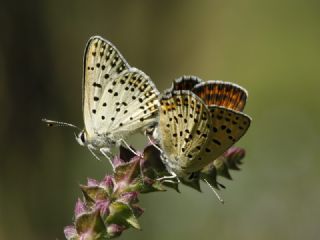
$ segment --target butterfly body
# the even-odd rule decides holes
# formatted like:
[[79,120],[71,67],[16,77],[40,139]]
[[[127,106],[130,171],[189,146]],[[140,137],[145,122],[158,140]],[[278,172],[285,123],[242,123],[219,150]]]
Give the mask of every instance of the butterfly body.
[[121,139],[122,138],[117,138],[108,133],[104,134],[99,134],[95,133],[90,135],[84,130],[82,130],[78,135],[76,138],[80,145],[89,147],[92,149],[99,149],[105,147],[109,147],[114,145],[117,144],[117,139]]

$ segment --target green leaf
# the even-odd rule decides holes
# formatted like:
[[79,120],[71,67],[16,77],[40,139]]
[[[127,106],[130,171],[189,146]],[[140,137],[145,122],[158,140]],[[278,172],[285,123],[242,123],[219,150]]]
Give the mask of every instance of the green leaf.
[[98,200],[103,200],[109,197],[105,189],[97,186],[89,187],[84,185],[80,185],[80,187],[87,202],[93,203],[97,201]]
[[140,226],[137,219],[134,214],[130,206],[124,203],[120,202],[114,202],[110,205],[109,210],[110,208],[110,213],[106,220],[108,224],[116,224],[123,225],[128,227],[132,227],[140,230]]
[[107,239],[107,234],[105,225],[100,215],[99,211],[95,211],[95,212],[86,213],[81,215],[76,219],[76,223],[75,224],[77,232],[80,236],[80,237],[83,236],[87,237],[84,239],[97,240],[103,240]]
[[135,178],[139,176],[140,172],[140,158],[137,158],[127,163],[119,165],[115,170],[114,177],[117,184],[120,185],[120,189],[122,185],[126,185],[132,182]]
[[227,166],[224,161],[224,159],[225,158],[221,157],[216,159],[213,161],[213,164],[217,170],[217,174],[220,176],[222,176],[226,178],[231,180],[232,179]]

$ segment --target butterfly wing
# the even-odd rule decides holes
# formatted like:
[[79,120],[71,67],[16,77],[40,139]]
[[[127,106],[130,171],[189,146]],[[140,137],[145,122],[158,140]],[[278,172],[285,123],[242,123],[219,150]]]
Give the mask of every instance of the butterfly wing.
[[243,111],[246,103],[247,97],[248,96],[247,91],[243,88],[235,84],[227,82],[217,81],[208,81],[195,85],[192,91],[197,95],[209,106],[215,105],[220,106],[239,111]]
[[[85,52],[84,65],[83,102],[84,121],[86,130],[89,134],[108,134],[124,136],[141,128],[150,122],[155,120],[155,113],[157,112],[158,98],[158,92],[151,80],[145,73],[135,68],[130,67],[122,55],[112,43],[98,36],[95,36],[89,39]],[[142,105],[146,109],[141,109]]]
[[182,76],[174,80],[170,88],[169,88],[164,91],[164,95],[174,91],[188,90],[192,90],[196,85],[202,82],[203,81],[199,78],[195,76]]
[[158,96],[159,94],[156,88],[148,76],[138,69],[132,68],[130,70],[126,71],[108,85],[101,98],[97,106],[97,117],[95,118],[96,132],[99,134],[106,134],[110,133],[115,139],[124,137],[138,130],[143,130],[151,124],[155,122],[157,115],[159,102],[158,101]]
[[250,117],[242,113],[233,110],[218,106],[209,106],[211,123],[211,130],[210,134],[206,143],[204,149],[201,154],[202,159],[201,163],[193,162],[191,168],[199,168],[199,170],[204,167],[222,154],[239,140],[246,132],[250,125],[251,121]]
[[251,121],[250,117],[240,112],[245,108],[248,92],[243,88],[233,83],[218,81],[208,81],[195,85],[192,91],[205,102],[210,110],[210,114],[212,121],[212,132],[208,141],[204,152],[202,153],[203,157],[203,164],[209,163],[222,154],[245,134],[249,126]]
[[198,84],[202,82],[202,81],[199,77],[193,76],[183,76],[174,80],[171,88],[173,92],[173,90],[191,90]]
[[200,153],[204,150],[208,136],[210,133],[212,128],[210,114],[209,110],[202,100],[190,91],[175,91],[164,95],[160,101],[159,125],[160,143],[167,157],[167,165],[179,176],[199,170],[193,167],[194,163],[201,161]]
[[98,36],[92,36],[89,40],[86,47],[84,57],[84,67],[83,90],[83,109],[85,129],[89,134],[93,134],[95,129],[97,128],[95,119],[96,117],[97,109],[101,96],[105,90],[113,80],[119,77],[123,71],[129,70],[130,66],[115,47],[108,41]]

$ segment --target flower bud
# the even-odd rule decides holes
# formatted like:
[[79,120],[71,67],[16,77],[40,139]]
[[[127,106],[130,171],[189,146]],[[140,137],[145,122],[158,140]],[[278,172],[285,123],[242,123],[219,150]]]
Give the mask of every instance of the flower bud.
[[91,187],[96,186],[100,185],[99,184],[99,182],[98,181],[94,179],[88,178],[87,181],[87,186]]
[[114,182],[113,177],[112,177],[108,175],[107,175],[100,184],[101,187],[105,188],[105,189],[108,194],[109,197],[113,192],[114,188]]
[[228,149],[224,154],[225,161],[229,169],[237,170],[241,169],[237,166],[241,164],[242,164],[242,160],[245,156],[245,150],[242,148],[236,147],[232,147]]
[[76,230],[74,226],[68,226],[64,228],[64,232],[65,236],[67,239],[68,240],[74,240],[79,239],[79,237]]
[[99,210],[102,217],[103,216],[107,216],[109,213],[109,209],[110,201],[108,200],[100,200],[96,202],[95,206],[95,210]]
[[120,236],[122,232],[126,229],[125,227],[117,224],[111,224],[107,226],[107,232],[110,238],[112,238]]
[[122,202],[126,204],[130,204],[137,203],[138,201],[138,193],[136,192],[127,192],[120,195],[120,196],[117,200],[117,201]]
[[85,205],[83,201],[79,198],[78,198],[74,211],[75,212],[75,216],[76,218],[80,216],[81,215],[87,211],[85,210],[87,210]]

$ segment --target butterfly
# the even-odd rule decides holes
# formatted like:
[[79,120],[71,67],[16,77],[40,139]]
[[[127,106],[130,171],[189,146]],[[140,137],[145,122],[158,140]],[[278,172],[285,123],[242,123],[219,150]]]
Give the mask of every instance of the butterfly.
[[[140,131],[144,132],[148,127],[156,122],[159,104],[158,96],[159,92],[150,78],[145,73],[138,69],[130,66],[125,59],[113,44],[99,36],[93,36],[89,40],[86,46],[84,56],[83,79],[83,95],[82,100],[84,123],[84,128],[76,137],[79,144],[87,147],[96,156],[93,151],[98,150],[107,158],[111,158],[111,146],[124,144],[129,145],[123,140],[130,135]],[[48,125],[59,126],[68,126],[75,127],[74,125],[66,123],[43,119]]]
[[200,78],[192,76],[183,76],[174,81],[171,88],[165,91],[160,100],[159,122],[157,127],[155,138],[158,139],[163,155],[162,159],[169,172],[183,182],[192,182],[195,177],[199,177],[199,172],[233,145],[244,135],[250,126],[251,118],[242,112],[246,103],[247,93],[245,89],[233,83],[218,81],[208,81],[204,82]]

